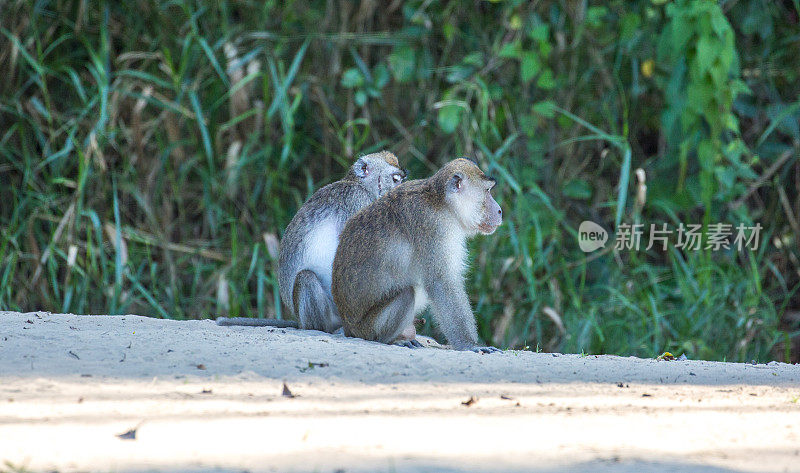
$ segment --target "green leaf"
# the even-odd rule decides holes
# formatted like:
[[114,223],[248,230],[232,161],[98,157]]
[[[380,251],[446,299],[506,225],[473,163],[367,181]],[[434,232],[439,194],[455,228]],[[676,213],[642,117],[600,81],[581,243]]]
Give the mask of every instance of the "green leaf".
[[719,48],[719,52],[718,59],[719,57],[720,66],[725,73],[729,72],[733,64],[736,57],[736,52],[735,47],[731,46],[725,45],[720,44]]
[[737,117],[732,113],[727,113],[723,115],[724,126],[728,131],[738,132],[739,128],[739,123]]
[[515,41],[513,42],[505,43],[502,47],[498,54],[502,58],[519,58],[521,54],[520,45],[519,41]]
[[587,181],[580,179],[574,179],[567,182],[564,186],[562,190],[563,195],[569,198],[581,200],[589,200],[592,195],[592,190],[591,186]]
[[533,112],[546,118],[552,118],[555,114],[554,109],[555,103],[551,100],[546,100],[538,102],[532,106]]
[[196,92],[194,90],[190,90],[189,95],[192,106],[196,117],[196,121],[201,133],[204,149],[209,166],[209,172],[213,173],[214,170],[213,165],[213,148],[211,143],[210,134],[206,125],[201,105]]
[[230,83],[227,76],[224,72],[215,55],[211,48],[207,42],[204,38],[198,36],[196,39],[200,45],[212,66],[214,68],[224,84],[228,88],[230,87]]
[[553,76],[552,70],[548,68],[544,70],[537,81],[537,86],[543,89],[548,90],[553,89],[556,85],[555,80]]
[[447,22],[443,25],[442,29],[445,39],[449,42],[451,41],[455,33],[455,28],[452,23]]
[[[720,37],[722,37],[730,31],[731,27],[722,11],[718,9],[712,14],[711,19],[712,27],[715,33]],[[768,11],[768,9],[763,9],[761,13]],[[764,16],[769,20],[769,16],[768,14]],[[754,5],[757,3],[753,3],[750,5]]]
[[395,79],[400,82],[407,82],[414,78],[416,61],[416,54],[414,49],[409,46],[398,46],[389,56],[389,66]]
[[466,65],[469,65],[477,67],[483,67],[484,63],[483,61],[483,57],[482,53],[478,52],[473,53],[469,54],[463,58],[462,63]]
[[695,60],[697,69],[701,74],[713,67],[719,53],[721,45],[719,41],[707,36],[702,36],[697,43],[697,51]]
[[701,82],[689,83],[686,88],[687,104],[687,109],[692,110],[698,113],[702,113],[705,106],[713,99],[714,93],[714,89],[708,81]]
[[461,116],[463,111],[461,107],[457,105],[446,105],[439,110],[438,117],[438,125],[444,132],[449,134],[454,132],[461,120]]
[[529,31],[528,34],[531,39],[542,42],[547,42],[549,35],[549,25],[544,23],[536,26]]
[[706,138],[705,140],[701,141],[697,149],[697,154],[701,169],[706,171],[710,171],[712,170],[717,159],[717,152],[716,147],[712,141]]
[[629,145],[626,142],[624,146],[623,161],[622,166],[620,171],[620,175],[617,206],[615,218],[615,228],[619,227],[626,205],[630,175],[632,151]]
[[474,71],[473,67],[459,65],[452,67],[451,71],[447,74],[446,79],[448,82],[453,83],[461,81],[470,76]]
[[608,13],[607,7],[603,6],[594,6],[588,8],[586,12],[586,23],[593,27],[599,27],[603,19]]
[[388,69],[385,64],[381,63],[376,66],[373,72],[374,80],[374,84],[378,89],[382,89],[384,87],[388,84],[390,78],[390,74]]
[[355,97],[355,101],[358,106],[363,106],[365,105],[367,101],[367,97],[366,93],[362,90],[358,90],[355,94],[354,99]]
[[696,37],[691,23],[682,19],[675,19],[672,23],[671,39],[672,45],[671,51],[673,59],[677,60],[685,54],[685,48],[688,43]]
[[363,85],[364,81],[363,75],[358,69],[354,68],[348,68],[344,73],[341,80],[341,85],[346,88],[354,88]]
[[537,54],[532,51],[526,51],[522,53],[521,64],[521,74],[523,82],[528,82],[534,78],[541,69],[541,63]]
[[286,107],[288,101],[287,92],[295,78],[311,40],[307,39],[298,50],[285,76],[285,80],[281,82],[278,77],[274,63],[270,63],[270,75],[277,88],[272,102],[267,112],[267,117],[272,117],[279,107],[282,108]]
[[544,41],[539,43],[539,51],[540,57],[545,58],[549,57],[553,47],[549,42]]
[[429,79],[432,75],[433,69],[433,57],[428,49],[424,49],[418,56],[416,68],[416,78],[419,80]]
[[632,39],[636,33],[641,23],[641,19],[639,15],[631,12],[624,15],[620,22],[620,39],[623,41],[628,41]]
[[745,94],[752,95],[752,91],[745,82],[739,79],[736,79],[731,81],[730,85],[731,91],[734,97],[740,94]]

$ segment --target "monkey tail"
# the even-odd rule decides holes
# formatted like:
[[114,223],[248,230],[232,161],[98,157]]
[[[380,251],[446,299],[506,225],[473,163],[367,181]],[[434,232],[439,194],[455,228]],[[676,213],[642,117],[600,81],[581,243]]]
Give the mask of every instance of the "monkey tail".
[[224,317],[220,317],[216,319],[217,324],[221,326],[240,326],[261,327],[265,326],[281,328],[299,328],[298,322],[293,320],[273,319],[261,319],[241,317],[228,318]]

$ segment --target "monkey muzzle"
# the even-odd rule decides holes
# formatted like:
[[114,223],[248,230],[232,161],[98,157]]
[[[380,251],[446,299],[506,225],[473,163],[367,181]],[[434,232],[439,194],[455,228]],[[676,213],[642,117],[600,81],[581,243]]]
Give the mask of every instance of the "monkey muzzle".
[[490,195],[483,218],[478,227],[480,233],[488,235],[493,233],[502,222],[502,210],[495,200]]

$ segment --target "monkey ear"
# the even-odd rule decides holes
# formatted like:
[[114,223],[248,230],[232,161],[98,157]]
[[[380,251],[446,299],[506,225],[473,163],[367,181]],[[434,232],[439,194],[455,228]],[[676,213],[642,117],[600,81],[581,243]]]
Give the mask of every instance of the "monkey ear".
[[370,173],[371,169],[366,160],[359,158],[354,165],[354,171],[357,177],[362,178],[366,177]]
[[450,180],[449,186],[452,192],[458,192],[463,186],[463,177],[459,174],[457,173],[453,175],[453,176]]

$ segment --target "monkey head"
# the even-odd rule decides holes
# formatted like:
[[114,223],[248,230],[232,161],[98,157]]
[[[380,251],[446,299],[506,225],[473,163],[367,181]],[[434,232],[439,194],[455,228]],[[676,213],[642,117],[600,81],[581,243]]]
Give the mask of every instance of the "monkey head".
[[496,183],[495,179],[485,175],[475,162],[465,158],[459,158],[448,163],[438,172],[437,181],[443,189],[444,201],[448,208],[452,211],[460,225],[468,235],[483,234],[492,234],[502,222],[502,210],[490,193]]
[[348,178],[360,181],[376,199],[390,190],[402,183],[408,172],[399,167],[399,163],[397,157],[392,153],[388,151],[383,151],[362,156],[352,165]]

